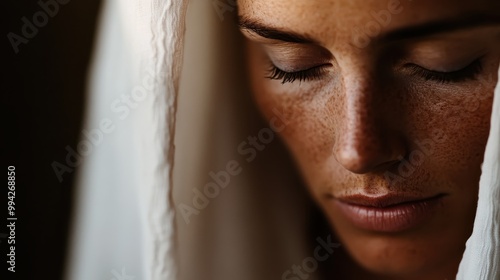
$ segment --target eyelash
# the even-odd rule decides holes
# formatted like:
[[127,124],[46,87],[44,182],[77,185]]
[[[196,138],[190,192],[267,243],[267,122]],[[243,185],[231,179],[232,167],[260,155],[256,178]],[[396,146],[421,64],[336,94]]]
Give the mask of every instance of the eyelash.
[[461,69],[455,71],[449,72],[442,72],[430,70],[424,68],[418,65],[414,64],[407,64],[406,66],[408,67],[412,74],[417,75],[421,77],[427,81],[433,81],[444,84],[449,83],[458,83],[466,81],[466,80],[475,79],[482,70],[482,65],[481,61],[482,57],[480,57]]
[[[440,72],[426,69],[418,65],[409,63],[405,65],[411,72],[411,74],[419,76],[428,81],[433,81],[444,84],[447,83],[459,83],[471,79],[475,79],[478,74],[482,71],[482,64],[481,62],[482,56],[460,70],[449,72]],[[269,73],[266,78],[274,80],[281,80],[281,84],[292,83],[297,80],[300,82],[305,81],[318,80],[324,73],[324,68],[320,66],[294,72],[287,72],[278,68],[273,63],[268,71]]]
[[275,65],[271,64],[271,66],[266,77],[266,78],[274,80],[282,80],[282,84],[288,83],[292,83],[297,80],[300,82],[305,81],[315,80],[321,78],[324,71],[322,67],[318,66],[308,69],[298,71],[294,72],[287,72],[278,68]]

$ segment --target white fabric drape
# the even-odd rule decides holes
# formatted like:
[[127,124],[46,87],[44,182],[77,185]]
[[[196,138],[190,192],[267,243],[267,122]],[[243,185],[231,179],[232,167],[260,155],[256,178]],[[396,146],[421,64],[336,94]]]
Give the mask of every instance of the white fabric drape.
[[66,278],[78,280],[101,279],[175,279],[174,250],[174,218],[172,208],[171,189],[173,166],[173,147],[176,99],[182,60],[184,26],[187,1],[163,0],[108,0],[103,3],[97,41],[89,83],[87,110],[82,141],[88,141],[85,132],[93,132],[95,136],[89,150],[85,152],[78,172],[75,216]]
[[[179,96],[177,131],[175,140],[176,150],[174,173],[174,192],[181,274],[179,280],[266,280],[281,279],[284,272],[294,264],[299,264],[314,252],[307,251],[308,215],[307,195],[294,171],[291,160],[283,160],[286,153],[276,138],[250,162],[237,150],[239,146],[253,136],[270,125],[261,120],[253,102],[246,79],[244,56],[241,36],[235,24],[236,10],[229,2],[192,0],[189,5],[186,24],[185,53]],[[180,210],[181,205],[193,206],[194,190],[203,192],[206,185],[213,181],[209,173],[224,171],[228,163],[233,161],[239,164],[241,171],[237,176],[231,176],[229,184],[215,197],[209,199],[208,205],[195,214],[190,215],[186,221]]]
[[476,214],[473,232],[466,244],[466,249],[460,265],[457,280],[479,279],[484,280],[492,279],[496,280],[500,279],[500,68],[499,71],[499,76],[497,85],[495,91],[492,111],[490,132],[485,152],[480,181],[478,204]]
[[[86,132],[99,128],[103,120],[112,121],[112,132],[102,132],[102,138],[85,157],[78,174],[75,216],[66,278],[73,280],[103,279],[170,280],[226,280],[281,279],[281,273],[311,254],[305,250],[304,233],[307,229],[307,205],[302,191],[289,187],[295,183],[289,172],[291,167],[273,163],[273,146],[266,147],[265,161],[242,166],[242,173],[232,179],[231,184],[200,213],[192,216],[189,225],[177,211],[180,204],[189,204],[193,196],[193,188],[201,189],[211,178],[208,173],[223,169],[229,160],[241,160],[236,147],[264,125],[255,121],[256,115],[248,105],[250,101],[240,51],[242,47],[231,19],[236,11],[228,2],[219,12],[212,1],[192,0],[186,19],[187,0],[105,0],[102,12],[99,32],[88,89],[89,97],[85,127]],[[497,85],[489,139],[482,170],[477,214],[473,233],[468,242],[457,279],[499,279],[500,171],[500,87]],[[180,84],[184,27],[186,21],[187,27],[184,63]],[[177,128],[175,159],[173,151],[175,124]],[[179,92],[178,121],[175,116]]]

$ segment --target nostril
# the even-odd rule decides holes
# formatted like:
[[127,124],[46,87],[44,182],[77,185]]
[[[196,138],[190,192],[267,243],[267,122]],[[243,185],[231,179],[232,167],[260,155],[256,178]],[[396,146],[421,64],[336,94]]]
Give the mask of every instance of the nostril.
[[391,155],[394,153],[384,150],[382,146],[371,146],[366,145],[364,146],[344,145],[343,147],[339,147],[333,153],[336,161],[346,169],[353,173],[360,174],[378,171],[385,169],[389,169],[398,164],[401,161]]
[[368,155],[360,153],[359,150],[355,149],[351,147],[345,147],[334,153],[336,159],[338,163],[348,170],[354,173],[365,173],[370,167],[370,160]]

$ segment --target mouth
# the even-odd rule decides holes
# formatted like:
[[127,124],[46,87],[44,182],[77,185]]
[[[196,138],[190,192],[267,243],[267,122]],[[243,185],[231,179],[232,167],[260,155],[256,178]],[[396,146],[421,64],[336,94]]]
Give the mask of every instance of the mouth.
[[372,197],[361,195],[357,195],[334,198],[333,205],[349,222],[360,229],[378,232],[394,233],[416,228],[426,221],[431,219],[434,214],[446,195],[440,194],[429,197],[418,197],[399,194],[392,194],[376,197]]

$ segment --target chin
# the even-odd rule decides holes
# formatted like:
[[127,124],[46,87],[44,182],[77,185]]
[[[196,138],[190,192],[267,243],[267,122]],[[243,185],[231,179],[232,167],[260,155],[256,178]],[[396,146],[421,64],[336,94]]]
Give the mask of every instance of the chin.
[[437,252],[430,250],[419,248],[409,240],[406,242],[402,241],[380,240],[380,238],[374,238],[365,244],[366,246],[358,248],[353,248],[351,254],[357,262],[364,268],[372,273],[380,275],[399,277],[422,275],[427,274],[446,263],[450,259],[445,252]]
[[379,276],[385,279],[443,279],[452,277],[456,274],[465,246],[469,233],[457,234],[457,228],[447,229],[432,227],[424,228],[415,231],[389,234],[385,233],[368,232],[353,228],[337,226],[335,230],[343,245],[355,263],[355,267],[359,267],[368,274]]

